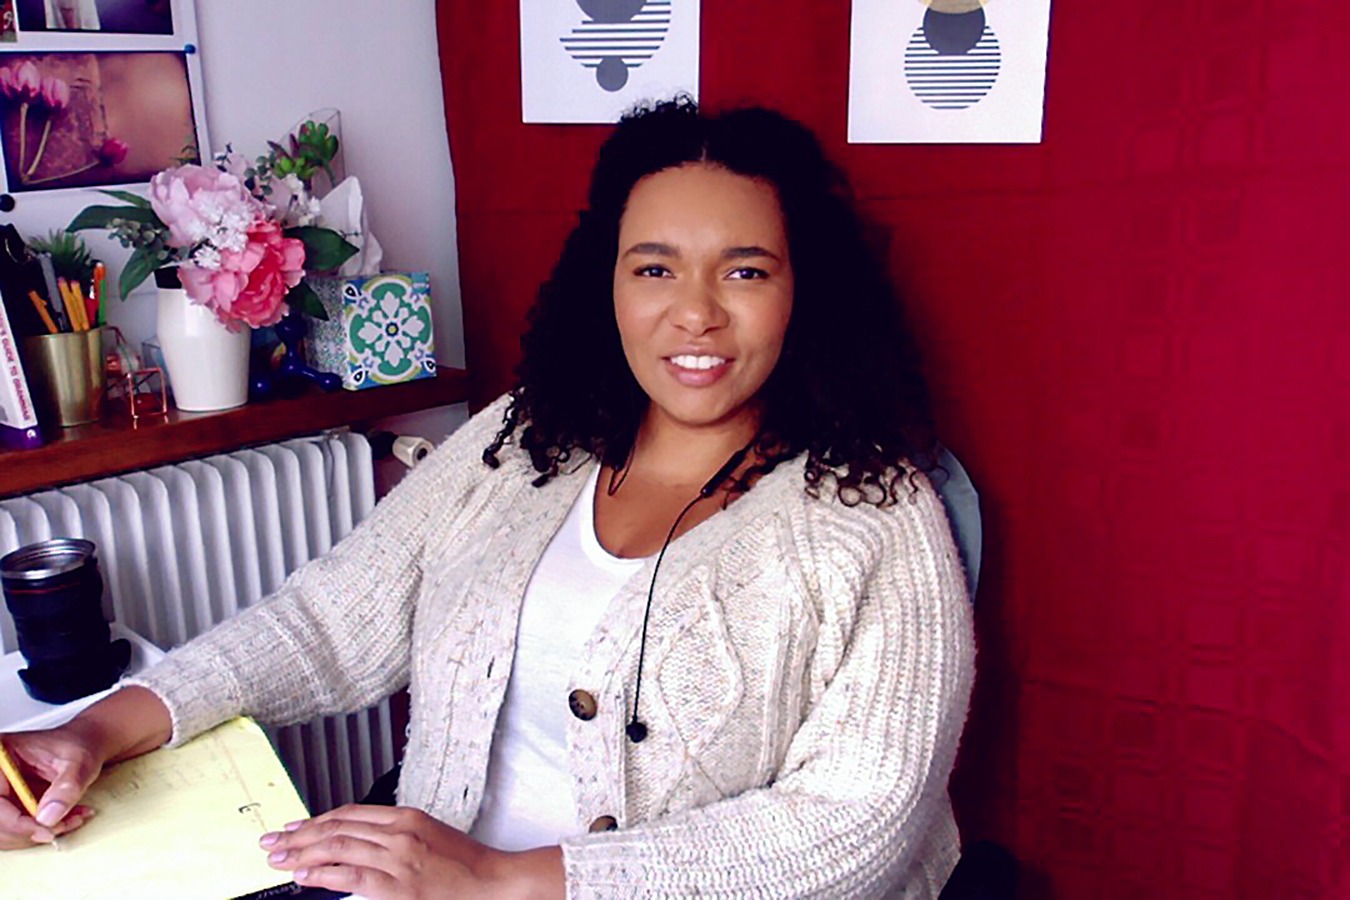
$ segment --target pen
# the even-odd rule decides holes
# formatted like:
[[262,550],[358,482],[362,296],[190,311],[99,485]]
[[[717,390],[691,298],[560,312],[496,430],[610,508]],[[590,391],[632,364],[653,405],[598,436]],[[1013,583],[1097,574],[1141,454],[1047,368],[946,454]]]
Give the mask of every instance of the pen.
[[95,325],[101,324],[102,310],[106,277],[106,266],[102,261],[95,263],[91,288],[91,301],[94,307],[94,314],[91,320]]
[[[6,750],[1,740],[0,742],[0,769],[12,787],[27,813],[36,820],[38,809],[37,800],[15,763]],[[52,844],[59,850],[59,846],[53,838]]]
[[42,253],[37,256],[47,290],[47,296],[54,318],[58,325],[63,330],[68,321],[63,306],[63,298],[60,294],[52,260],[50,254]]
[[74,287],[76,295],[80,302],[84,315],[86,327],[90,329],[98,327],[98,311],[96,302],[93,296],[93,286],[91,282],[90,296],[85,296],[81,282],[75,282]]

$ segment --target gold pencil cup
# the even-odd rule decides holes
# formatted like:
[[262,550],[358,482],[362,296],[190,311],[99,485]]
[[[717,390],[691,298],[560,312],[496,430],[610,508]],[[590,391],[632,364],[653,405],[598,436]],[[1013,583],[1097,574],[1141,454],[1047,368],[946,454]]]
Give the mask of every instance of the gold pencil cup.
[[32,391],[40,425],[67,427],[98,421],[101,417],[105,390],[104,357],[102,347],[102,339],[104,328],[100,326],[86,331],[57,333],[24,338],[21,344],[25,373]]

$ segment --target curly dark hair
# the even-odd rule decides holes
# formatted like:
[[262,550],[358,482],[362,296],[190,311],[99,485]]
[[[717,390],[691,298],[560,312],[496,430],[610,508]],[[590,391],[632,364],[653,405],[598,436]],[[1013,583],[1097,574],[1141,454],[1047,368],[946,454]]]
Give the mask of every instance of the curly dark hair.
[[898,299],[878,255],[872,251],[842,172],[827,159],[817,139],[805,126],[769,109],[743,108],[716,115],[703,114],[691,99],[685,97],[637,107],[624,117],[598,153],[587,202],[549,279],[542,285],[522,340],[523,355],[503,427],[482,457],[495,468],[498,451],[515,432],[538,473],[536,485],[547,483],[580,450],[617,469],[626,463],[648,400],[626,363],[615,318],[612,287],[621,217],[633,186],[647,175],[689,163],[712,164],[774,186],[784,215],[795,284],[793,309],[778,364],[761,390],[764,412],[756,445],[757,461],[732,487],[733,494],[786,460],[806,452],[806,489],[815,496],[824,478],[832,478],[844,503],[891,503],[908,466],[929,469],[934,458],[935,438],[928,394],[911,337],[900,324]]

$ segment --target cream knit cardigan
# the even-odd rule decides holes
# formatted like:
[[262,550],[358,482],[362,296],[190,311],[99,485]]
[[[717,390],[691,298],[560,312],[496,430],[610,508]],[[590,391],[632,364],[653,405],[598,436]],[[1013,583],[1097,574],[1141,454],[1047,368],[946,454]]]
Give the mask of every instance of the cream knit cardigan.
[[[651,616],[640,706],[650,737],[634,745],[623,734],[637,673],[638,644],[651,561],[621,589],[577,664],[571,684],[597,697],[599,713],[589,722],[571,716],[566,695],[556,700],[566,718],[578,836],[563,841],[568,896],[936,897],[960,853],[946,786],[966,714],[973,671],[972,622],[961,569],[941,504],[926,480],[886,509],[808,496],[799,460],[779,466],[745,495],[672,543],[661,566]],[[495,724],[512,666],[518,609],[532,570],[588,478],[591,460],[536,489],[526,455],[509,444],[496,471],[483,465],[480,454],[502,422],[504,398],[474,418],[427,458],[332,553],[297,570],[273,597],[179,649],[136,682],[156,692],[171,710],[176,744],[237,713],[280,724],[364,707],[410,683],[411,724],[398,801],[467,831],[479,809]],[[616,819],[618,830],[590,834],[587,826],[604,815]]]

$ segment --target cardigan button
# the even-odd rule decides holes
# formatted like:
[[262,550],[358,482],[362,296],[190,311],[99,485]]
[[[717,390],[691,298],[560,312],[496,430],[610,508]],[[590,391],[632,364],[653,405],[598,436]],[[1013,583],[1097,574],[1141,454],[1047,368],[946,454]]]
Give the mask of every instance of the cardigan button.
[[617,830],[618,826],[617,821],[613,816],[604,815],[597,818],[589,825],[589,831],[593,833]]
[[568,702],[570,710],[575,717],[584,721],[589,721],[596,716],[598,707],[595,697],[589,692],[578,689],[572,691],[568,696]]

